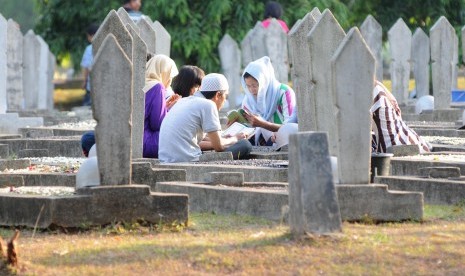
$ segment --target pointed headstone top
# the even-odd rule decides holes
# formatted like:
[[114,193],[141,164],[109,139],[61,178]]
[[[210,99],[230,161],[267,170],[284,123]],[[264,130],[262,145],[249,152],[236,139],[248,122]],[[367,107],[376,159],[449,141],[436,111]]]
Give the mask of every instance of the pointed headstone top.
[[0,12],[0,23],[6,24],[7,22],[7,21]]
[[156,33],[150,22],[144,17],[136,23],[140,30],[140,35],[142,39],[146,44],[148,53],[155,54],[157,53],[156,46]]
[[126,28],[124,23],[118,15],[115,10],[111,10],[108,14],[103,22],[94,36],[92,41],[93,49],[93,55],[95,56],[103,42],[109,33],[113,34],[116,38],[119,44],[124,51],[127,56],[131,59],[132,57],[132,38],[130,34]]
[[129,24],[134,30],[135,31],[138,33],[140,32],[139,28],[137,26],[134,22],[130,17],[126,10],[122,7],[120,7],[117,12],[118,15],[124,24],[125,25]]
[[159,21],[155,21],[152,25],[155,31],[156,35],[156,48],[157,54],[163,54],[167,56],[170,56],[171,41],[171,36],[169,33]]
[[402,37],[407,35],[410,36],[412,35],[411,31],[401,17],[396,22],[390,29],[388,32],[388,34],[389,36],[398,34],[398,36]]
[[382,27],[379,23],[372,15],[368,15],[362,24],[360,28],[360,31],[362,34],[366,32],[382,32]]
[[221,40],[219,44],[220,49],[223,46],[221,45],[227,44],[225,45],[230,44],[236,44],[237,46],[237,42],[228,34],[225,34]]
[[[413,41],[421,41],[427,43],[429,43],[429,38],[427,34],[420,28],[417,28],[414,33],[412,37]],[[414,48],[413,46],[412,48]]]
[[431,26],[430,32],[433,32],[437,30],[443,30],[454,31],[454,29],[452,25],[450,23],[445,16],[441,16],[432,27]]
[[321,16],[321,12],[320,14],[315,16],[315,14],[311,12],[307,13],[303,18],[298,20],[291,30],[288,32],[289,37],[302,36],[307,34],[316,23],[319,19]]
[[311,12],[310,12],[317,21],[319,20],[322,14],[318,7],[314,7],[316,8],[313,8]]
[[[321,16],[320,20],[317,21],[315,25],[310,31],[308,35],[309,41],[313,36],[319,30],[321,30],[320,32],[334,36],[345,35],[343,28],[342,28],[337,20],[329,9],[325,9]],[[329,37],[329,35],[326,36]]]

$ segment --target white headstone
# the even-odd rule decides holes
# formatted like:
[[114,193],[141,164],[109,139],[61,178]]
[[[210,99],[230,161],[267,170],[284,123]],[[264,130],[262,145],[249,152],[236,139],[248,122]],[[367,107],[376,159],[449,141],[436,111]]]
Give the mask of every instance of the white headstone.
[[303,235],[307,233],[327,234],[333,232],[339,232],[342,228],[342,224],[337,195],[332,173],[330,158],[328,150],[328,134],[321,132],[301,132],[301,133],[290,135],[289,142],[289,222],[292,233],[296,235]]
[[54,92],[54,83],[53,83],[55,68],[56,63],[56,59],[52,52],[49,52],[48,64],[47,77],[47,105],[47,109],[51,111],[54,107],[54,98],[53,100]]
[[145,113],[145,93],[142,91],[145,84],[145,74],[147,47],[135,30],[128,24],[126,26],[132,36],[133,44],[133,56],[132,60],[133,66],[133,82],[132,105],[132,159],[142,158],[143,154],[144,121]]
[[10,18],[7,23],[7,58],[7,87],[6,85],[8,110],[14,111],[18,111],[24,108],[23,83],[23,36],[17,23]]
[[38,98],[37,109],[44,110],[48,109],[48,104],[50,98],[48,94],[49,90],[49,84],[48,86],[49,78],[48,74],[49,66],[49,48],[46,42],[40,36],[36,35],[37,40],[39,43],[40,47],[38,68]]
[[390,71],[392,84],[392,92],[400,105],[404,105],[407,103],[408,95],[408,88],[410,76],[411,43],[412,38],[412,34],[410,30],[403,20],[400,17],[388,32],[388,38],[390,47],[391,57]]
[[463,26],[461,30],[462,46],[462,59],[465,64],[465,26]]
[[244,38],[241,42],[242,58],[242,63],[244,67],[249,63],[253,61],[253,57],[252,42],[254,30],[252,29],[250,30],[249,30]]
[[301,103],[299,108],[297,108],[298,112],[299,126],[303,127],[303,129],[311,130],[316,130],[315,113],[315,106],[310,104],[313,100],[311,77],[310,54],[307,40],[307,36],[309,32],[316,23],[319,18],[316,18],[309,12],[293,26],[288,35],[291,61],[291,77],[294,91],[296,92],[296,96],[297,104]]
[[0,14],[0,114],[6,113],[7,109],[7,94],[6,90],[7,82],[7,30],[8,30],[7,26],[7,22],[5,18]]
[[169,33],[159,21],[155,21],[153,24],[153,27],[155,31],[156,35],[156,54],[163,54],[167,56],[170,56],[171,41],[171,37]]
[[417,28],[413,35],[412,40],[411,56],[412,58],[413,74],[415,81],[416,98],[419,98],[426,95],[429,95],[429,75],[430,49],[429,38],[426,34],[421,28]]
[[371,147],[371,122],[372,120],[370,111],[373,101],[372,93],[374,85],[375,68],[376,60],[369,49],[357,27],[350,30],[335,53],[331,61],[333,81],[333,95],[335,95],[337,110],[336,117],[338,128],[338,138],[339,142],[338,155],[338,170],[339,182],[343,184],[368,184],[370,179],[369,175],[370,169]]
[[[334,95],[330,92],[332,91],[331,74],[331,58],[345,36],[345,32],[333,15],[330,10],[326,9],[323,13],[320,19],[311,30],[308,35],[308,45],[309,49],[312,78],[314,97],[310,103],[298,103],[298,109],[307,108],[311,104],[315,106],[316,131],[326,131],[329,135],[329,151],[332,156],[336,156],[338,147],[335,102]],[[307,129],[299,127],[299,131],[307,131],[315,129]]]
[[[266,30],[263,26],[260,21],[258,22],[257,22],[253,29],[253,32],[251,37],[252,55],[252,60],[255,60],[268,55],[268,53],[266,43]],[[248,64],[244,64],[245,67]]]
[[382,27],[372,15],[368,15],[361,26],[360,31],[376,60],[376,79],[382,82],[383,78],[383,70],[382,47]]
[[229,84],[229,100],[230,108],[236,108],[240,106],[242,102],[243,96],[241,93],[241,52],[237,43],[232,37],[227,34],[225,34],[219,44],[219,54],[223,73],[227,79]]
[[139,27],[140,31],[140,36],[145,43],[147,47],[147,52],[153,55],[157,54],[156,47],[156,33],[152,26],[152,23],[147,20],[146,18],[143,18],[137,22],[137,26]]
[[98,164],[100,175],[100,181],[101,185],[124,185],[131,184],[131,131],[132,93],[127,91],[132,91],[132,64],[125,52],[119,45],[116,38],[113,34],[109,34],[100,46],[98,51],[94,59],[93,67],[91,73],[91,85],[95,93],[91,93],[93,114],[97,124],[95,130],[97,148]]
[[269,25],[266,29],[266,42],[267,54],[270,58],[272,63],[275,70],[277,80],[283,83],[287,83],[288,81],[289,66],[288,57],[288,47],[287,34],[283,30],[280,24],[276,19],[272,19]]
[[442,15],[430,30],[431,59],[432,67],[432,76],[433,92],[435,109],[445,109],[450,108],[451,96],[451,91],[454,87],[454,70],[456,66],[455,60],[457,56],[453,53],[459,47],[455,45],[458,41],[454,28],[452,26],[444,16]]
[[40,42],[37,37],[31,29],[24,35],[23,46],[23,85],[24,91],[25,109],[38,109],[39,93],[39,72],[38,72],[40,61],[40,56],[41,46]]

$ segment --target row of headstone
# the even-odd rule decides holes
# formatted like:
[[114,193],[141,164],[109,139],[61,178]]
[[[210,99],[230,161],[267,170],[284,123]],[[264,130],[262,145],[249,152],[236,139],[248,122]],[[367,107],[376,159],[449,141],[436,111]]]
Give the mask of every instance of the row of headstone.
[[53,78],[55,67],[55,56],[51,53],[47,44],[40,36],[34,34],[32,30],[29,31],[23,36],[17,23],[11,19],[7,21],[0,13],[0,114],[4,114],[8,111],[31,110],[53,110]]
[[370,108],[372,104],[372,91],[374,84],[376,60],[357,27],[351,28],[347,35],[329,9],[325,10],[321,15],[318,9],[314,9],[292,27],[289,35],[291,54],[292,76],[297,85],[295,87],[297,97],[299,125],[299,133],[290,137],[289,192],[290,215],[289,220],[292,232],[298,234],[309,232],[316,233],[329,233],[342,230],[341,218],[331,166],[330,155],[337,156],[339,184],[355,184],[364,185],[369,184],[371,124]]
[[[392,83],[392,92],[396,98],[399,104],[407,104],[410,73],[412,70],[415,81],[415,90],[417,99],[425,95],[429,95],[430,63],[431,61],[433,90],[433,94],[435,98],[435,109],[446,109],[450,107],[451,97],[451,91],[457,87],[458,39],[454,29],[445,17],[442,15],[430,30],[430,38],[422,29],[417,28],[413,35],[407,25],[402,19],[398,19],[388,32],[388,37],[391,57],[390,68],[390,72]],[[376,76],[378,80],[382,80],[382,60],[381,56],[382,34],[382,29],[379,23],[370,15],[369,15],[362,24],[361,31],[365,39],[377,61],[377,69]],[[465,29],[462,29],[463,34]]]
[[158,54],[162,54],[170,56],[171,40],[171,36],[161,23],[157,21],[153,22],[149,17],[145,16],[140,19],[136,24],[129,16],[125,9],[121,7],[117,12],[118,15],[124,24],[129,24],[134,31],[140,36],[145,43],[147,48],[147,52],[153,55]]
[[292,65],[292,77],[297,81],[295,88],[298,107],[299,131],[314,131],[327,132],[329,140],[329,154],[338,157],[338,171],[340,183],[349,184],[368,184],[369,180],[371,116],[369,110],[373,101],[372,93],[376,61],[358,28],[352,28],[347,35],[331,12],[327,9],[320,15],[316,9],[309,13],[291,29],[290,38]]

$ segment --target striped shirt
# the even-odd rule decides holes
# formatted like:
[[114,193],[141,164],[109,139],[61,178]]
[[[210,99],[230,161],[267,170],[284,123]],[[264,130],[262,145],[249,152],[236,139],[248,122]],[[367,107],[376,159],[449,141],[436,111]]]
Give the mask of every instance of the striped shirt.
[[381,82],[377,81],[373,91],[374,103],[370,110],[373,120],[373,129],[376,139],[376,152],[386,152],[387,148],[397,145],[418,145],[421,153],[430,151],[428,144],[413,130],[406,125],[401,116],[401,111],[395,98]]

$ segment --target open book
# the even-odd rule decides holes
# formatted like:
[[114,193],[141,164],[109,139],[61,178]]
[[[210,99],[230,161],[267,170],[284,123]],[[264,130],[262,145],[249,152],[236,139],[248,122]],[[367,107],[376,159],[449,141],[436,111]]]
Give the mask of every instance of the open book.
[[237,122],[233,122],[228,128],[222,132],[222,137],[227,137],[234,136],[237,134],[242,132],[243,133],[249,138],[253,136],[255,132],[255,128],[249,127]]
[[228,122],[232,123],[233,122],[237,122],[242,124],[246,126],[249,126],[249,122],[248,121],[245,117],[246,114],[249,114],[248,110],[245,108],[246,109],[239,108],[241,109],[233,110],[229,111],[227,114]]

